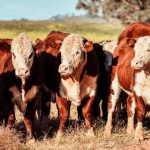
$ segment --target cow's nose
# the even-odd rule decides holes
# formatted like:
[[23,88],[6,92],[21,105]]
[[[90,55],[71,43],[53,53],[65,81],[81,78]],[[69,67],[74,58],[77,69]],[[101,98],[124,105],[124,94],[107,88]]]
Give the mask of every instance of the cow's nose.
[[140,68],[144,66],[144,63],[141,61],[140,61],[135,60],[131,61],[131,67],[136,68]]
[[67,71],[69,68],[69,67],[64,65],[60,65],[59,70],[60,73],[63,72]]
[[18,75],[21,76],[26,76],[30,73],[29,72],[28,68],[24,69],[26,68],[22,68],[18,69]]

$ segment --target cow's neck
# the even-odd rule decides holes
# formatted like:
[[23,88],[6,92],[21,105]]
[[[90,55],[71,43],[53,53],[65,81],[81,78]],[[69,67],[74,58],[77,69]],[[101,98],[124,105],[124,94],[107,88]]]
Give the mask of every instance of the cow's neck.
[[145,74],[149,76],[150,74],[150,63],[148,63],[144,68],[144,70]]
[[75,70],[73,75],[71,77],[78,82],[81,82],[85,74],[86,70],[87,58],[86,58],[84,62]]

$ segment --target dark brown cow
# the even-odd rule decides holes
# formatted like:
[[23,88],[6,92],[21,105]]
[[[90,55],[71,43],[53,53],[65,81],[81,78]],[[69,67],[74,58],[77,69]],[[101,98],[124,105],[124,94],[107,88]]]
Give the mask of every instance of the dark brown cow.
[[11,128],[15,121],[14,104],[13,100],[12,102],[13,97],[15,101],[16,97],[17,99],[17,94],[16,92],[16,96],[14,97],[13,96],[11,92],[11,88],[14,86],[18,85],[19,87],[19,82],[17,78],[16,80],[14,69],[12,65],[11,56],[10,48],[11,48],[10,44],[12,40],[10,39],[0,39],[0,65],[1,63],[0,72],[0,119],[1,123],[4,119],[6,125],[10,128]]
[[[121,89],[127,93],[128,95],[127,103],[128,122],[127,129],[127,133],[133,133],[134,129],[134,120],[135,108],[136,106],[137,118],[137,126],[135,132],[135,139],[138,140],[143,140],[143,132],[142,125],[145,114],[145,106],[144,102],[147,103],[149,102],[149,97],[147,91],[148,93],[149,86],[146,85],[149,84],[149,71],[148,67],[144,67],[149,65],[149,59],[143,58],[142,54],[137,54],[139,60],[142,57],[142,61],[138,61],[138,63],[134,62],[133,60],[135,53],[134,55],[133,47],[135,43],[135,39],[129,38],[125,38],[121,40],[119,44],[115,50],[113,57],[117,62],[117,63],[113,65],[112,71],[110,95],[109,99],[108,108],[108,118],[105,130],[105,134],[108,136],[112,135],[111,134],[112,124],[112,116],[115,109],[116,103],[118,99]],[[144,44],[142,47],[142,42],[144,42],[144,37],[140,37],[143,39],[141,41],[137,42],[139,44],[135,44],[141,46],[139,50],[136,46],[137,52],[143,51],[143,54],[146,50],[144,50]],[[134,70],[131,66],[131,64],[134,66],[140,66],[140,69],[135,68]],[[143,60],[144,59],[148,60],[145,64],[146,65],[142,65],[143,64]],[[149,40],[145,41],[145,45],[148,45],[149,45]],[[149,47],[147,46],[147,50]],[[141,92],[140,94],[138,93]],[[148,50],[147,51],[148,54]]]
[[[69,33],[65,33],[57,31],[51,31],[44,40],[37,39],[36,41],[36,45],[35,46],[36,52],[42,59],[43,64],[45,72],[45,90],[46,88],[48,92],[52,94],[52,93],[56,93],[59,91],[60,77],[59,72],[58,74],[58,69],[60,62],[60,56],[59,51],[61,44],[64,39],[68,34]],[[50,105],[47,105],[48,103],[50,104],[50,98],[44,94],[43,93],[42,104],[42,112],[45,116],[49,116],[50,110]]]
[[121,41],[121,40],[127,37],[136,38],[143,36],[150,35],[150,24],[140,23],[142,22],[136,22],[138,23],[134,23],[130,25],[119,35],[118,40],[118,45]]
[[[26,133],[27,141],[33,139],[34,135],[34,124],[35,114],[40,98],[43,87],[44,79],[44,69],[41,62],[40,57],[37,57],[37,56],[34,49],[34,45],[32,39],[25,34],[27,33],[21,33],[13,40],[11,46],[12,58],[13,68],[14,66],[16,76],[18,76],[21,81],[21,88],[19,89],[21,96],[20,104],[22,113],[23,113],[25,126],[26,128]],[[15,95],[16,88],[14,88],[16,87],[12,88],[13,95]]]

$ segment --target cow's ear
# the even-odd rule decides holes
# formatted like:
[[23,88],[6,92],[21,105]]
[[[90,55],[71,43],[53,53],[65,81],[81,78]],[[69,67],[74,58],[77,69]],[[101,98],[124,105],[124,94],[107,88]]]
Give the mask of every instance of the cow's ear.
[[135,38],[127,38],[126,43],[127,41],[127,43],[130,47],[134,47],[134,46],[137,41],[137,39]]
[[88,52],[93,50],[93,42],[89,41],[87,41],[84,45],[85,52],[86,50]]

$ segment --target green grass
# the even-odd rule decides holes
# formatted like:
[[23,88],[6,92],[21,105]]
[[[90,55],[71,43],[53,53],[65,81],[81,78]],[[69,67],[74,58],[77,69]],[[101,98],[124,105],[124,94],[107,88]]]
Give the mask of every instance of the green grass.
[[94,42],[98,42],[104,40],[113,40],[117,39],[117,38],[120,33],[124,28],[122,25],[113,23],[114,24],[106,23],[85,23],[71,22],[67,22],[61,21],[63,22],[45,21],[0,21],[0,38],[13,38],[22,32],[26,32],[34,39],[39,38],[43,39],[50,31],[54,30],[66,32],[73,33],[81,34],[82,35],[88,39],[94,41]]

